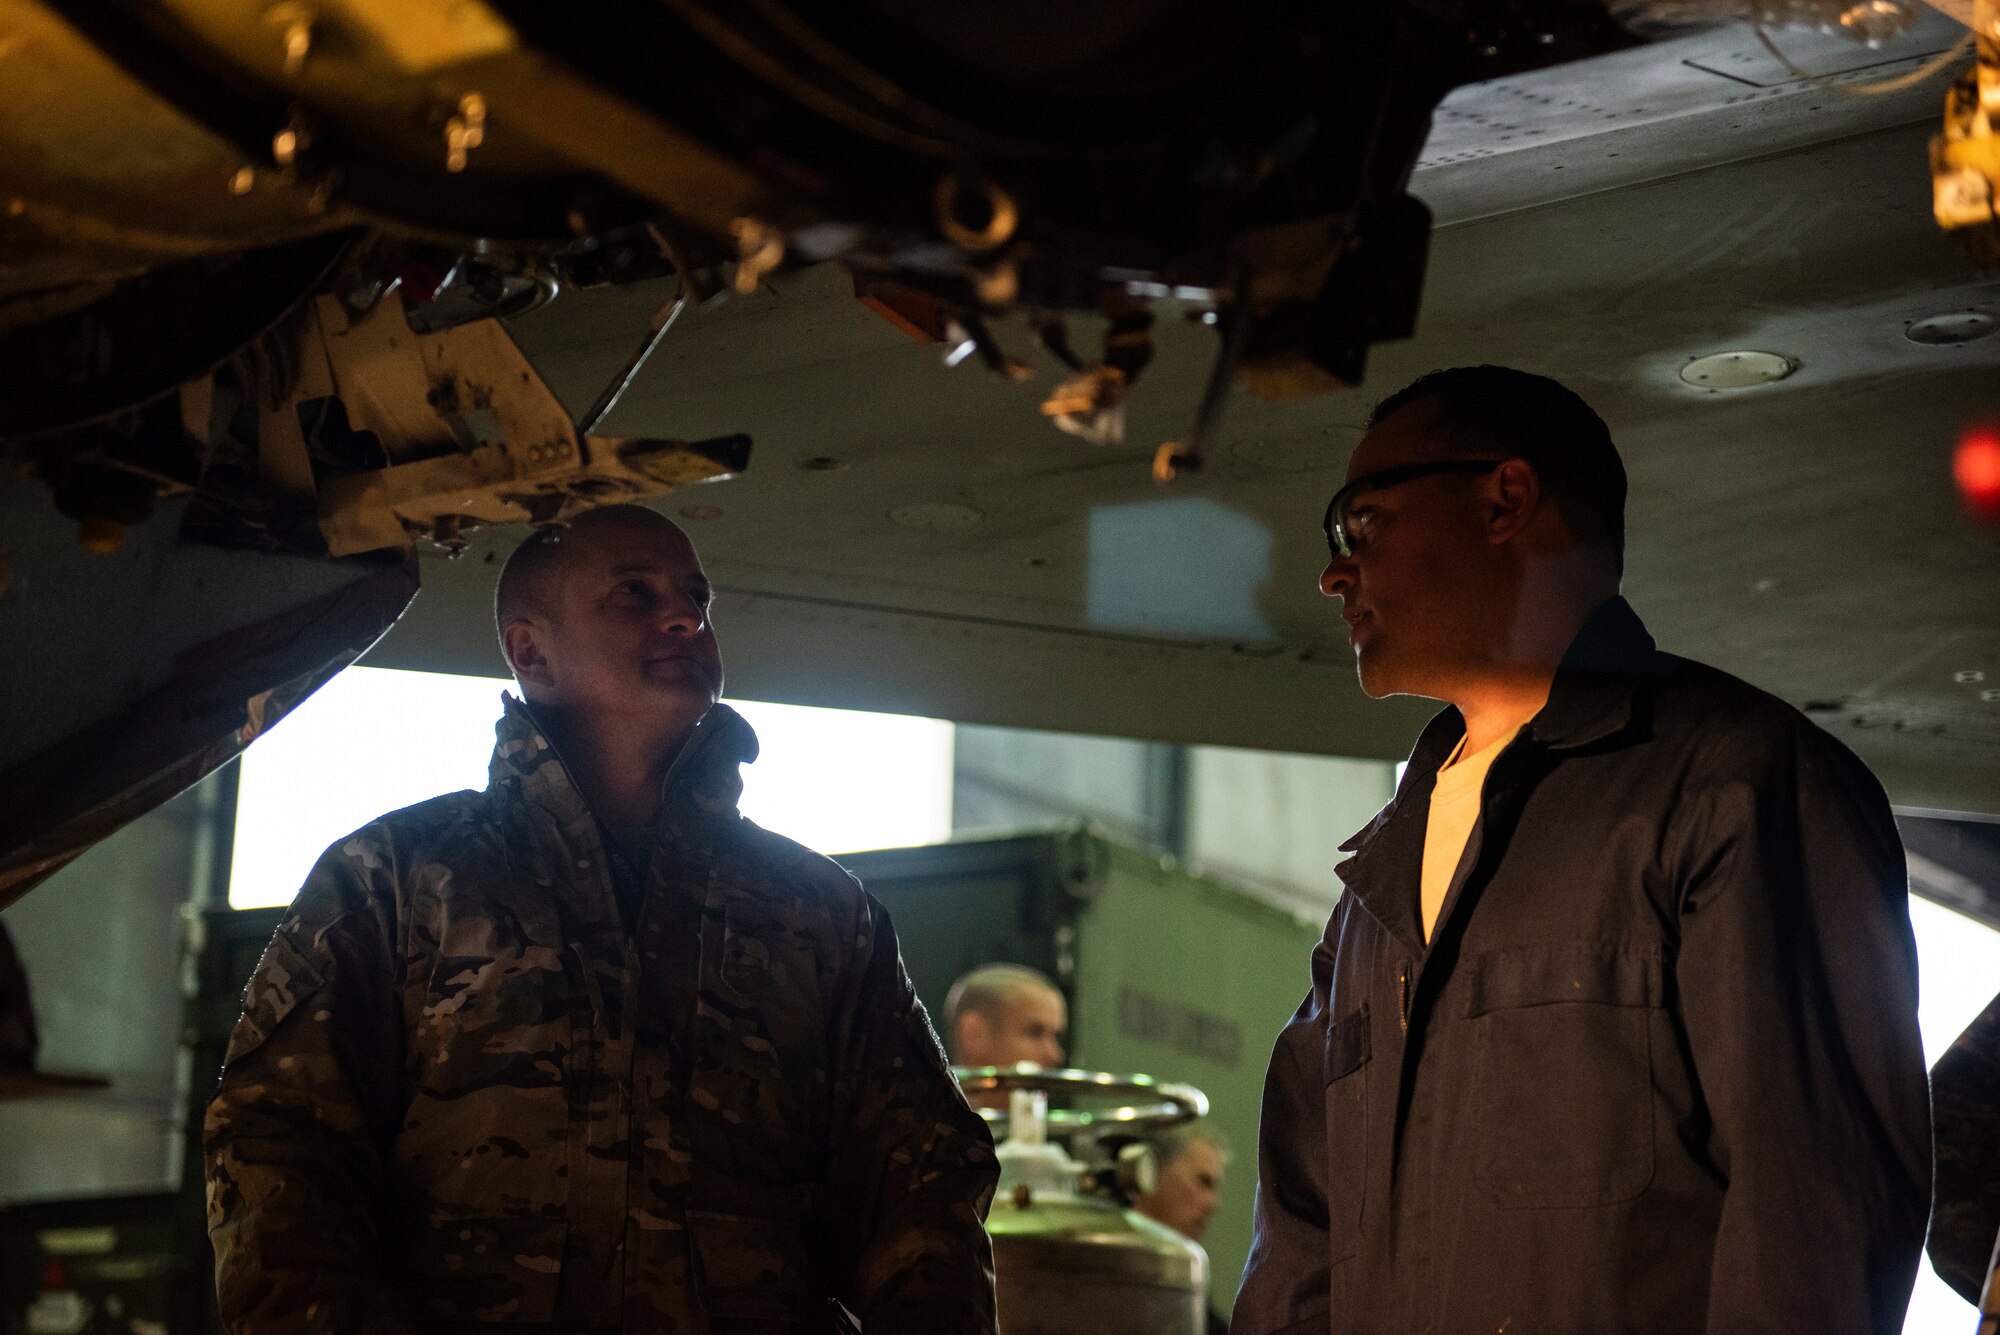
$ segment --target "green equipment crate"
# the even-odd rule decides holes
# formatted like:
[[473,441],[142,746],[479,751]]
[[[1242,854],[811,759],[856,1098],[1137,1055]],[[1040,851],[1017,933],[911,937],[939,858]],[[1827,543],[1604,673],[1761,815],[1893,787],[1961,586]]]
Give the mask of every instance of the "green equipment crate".
[[946,992],[959,975],[980,964],[1004,960],[1039,968],[1058,981],[1070,1003],[1072,1065],[1194,1084],[1211,1099],[1210,1125],[1222,1131],[1234,1154],[1205,1244],[1212,1261],[1212,1301],[1224,1312],[1230,1307],[1249,1248],[1258,1120],[1264,1074],[1275,1037],[1308,990],[1310,954],[1321,928],[1219,880],[1191,873],[1169,860],[1080,829],[848,855],[839,858],[890,911],[914,986],[940,1026]]

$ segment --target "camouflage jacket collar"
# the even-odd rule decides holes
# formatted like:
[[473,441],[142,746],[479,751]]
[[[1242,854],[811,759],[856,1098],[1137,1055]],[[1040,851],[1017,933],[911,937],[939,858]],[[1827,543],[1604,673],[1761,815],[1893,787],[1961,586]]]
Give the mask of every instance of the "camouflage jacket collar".
[[[756,760],[760,746],[751,725],[729,706],[718,703],[699,721],[665,778],[661,815],[667,820],[685,812],[714,817],[734,814],[743,786],[739,766]],[[517,797],[545,809],[564,827],[591,819],[590,810],[570,771],[525,702],[510,692],[502,692],[503,713],[496,726],[496,745],[489,767],[489,792],[505,798]]]

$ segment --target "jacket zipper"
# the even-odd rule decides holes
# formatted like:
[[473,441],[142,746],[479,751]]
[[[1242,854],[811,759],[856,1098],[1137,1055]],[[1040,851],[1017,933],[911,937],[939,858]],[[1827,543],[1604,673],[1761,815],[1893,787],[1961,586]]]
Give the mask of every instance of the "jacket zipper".
[[1408,998],[1408,984],[1409,978],[1407,965],[1399,965],[1398,974],[1399,1025],[1402,1032],[1407,1034],[1409,1017]]

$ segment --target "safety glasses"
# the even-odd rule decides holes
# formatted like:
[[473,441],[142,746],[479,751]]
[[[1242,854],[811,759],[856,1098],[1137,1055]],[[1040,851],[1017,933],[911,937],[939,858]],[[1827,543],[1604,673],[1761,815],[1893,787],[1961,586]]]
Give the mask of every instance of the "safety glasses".
[[1366,538],[1368,517],[1352,513],[1353,504],[1362,493],[1385,489],[1427,476],[1449,474],[1482,474],[1499,467],[1505,460],[1447,460],[1408,464],[1386,469],[1354,479],[1337,491],[1329,502],[1322,524],[1332,559],[1351,558]]

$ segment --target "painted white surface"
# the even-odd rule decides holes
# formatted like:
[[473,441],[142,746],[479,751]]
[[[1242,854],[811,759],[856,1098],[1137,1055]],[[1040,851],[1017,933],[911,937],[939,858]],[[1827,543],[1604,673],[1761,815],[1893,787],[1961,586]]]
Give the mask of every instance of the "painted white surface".
[[1190,750],[1189,780],[1188,855],[1197,866],[1254,890],[1312,920],[1323,920],[1341,891],[1333,868],[1347,857],[1338,846],[1369,822],[1394,793],[1394,767],[1388,762],[1286,754],[1206,746]]

